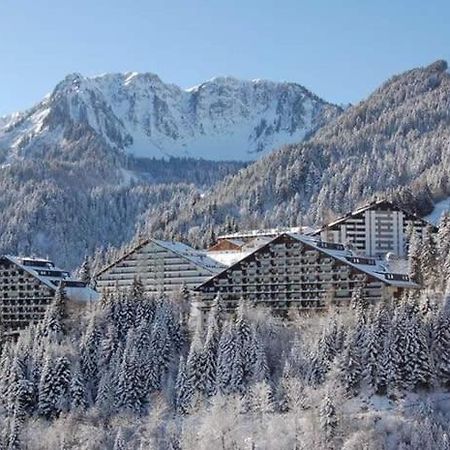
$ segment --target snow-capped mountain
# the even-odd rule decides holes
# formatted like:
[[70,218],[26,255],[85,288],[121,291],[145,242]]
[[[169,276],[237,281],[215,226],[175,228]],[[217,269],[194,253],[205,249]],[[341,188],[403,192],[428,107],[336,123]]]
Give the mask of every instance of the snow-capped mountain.
[[35,155],[50,149],[60,151],[77,146],[77,150],[94,144],[144,157],[187,156],[216,160],[251,160],[281,145],[301,141],[304,137],[340,114],[341,108],[323,101],[300,85],[293,83],[280,83],[258,80],[244,81],[229,77],[216,78],[185,91],[176,85],[163,83],[158,76],[150,73],[127,73],[123,74],[108,74],[90,78],[75,74],[70,75],[57,85],[53,92],[28,111],[0,118],[0,155],[6,152],[8,158],[14,158]]

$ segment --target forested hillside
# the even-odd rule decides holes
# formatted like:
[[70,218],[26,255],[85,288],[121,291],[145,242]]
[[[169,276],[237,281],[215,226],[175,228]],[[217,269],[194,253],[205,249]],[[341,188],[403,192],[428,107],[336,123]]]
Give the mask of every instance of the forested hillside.
[[[450,276],[448,237],[450,223],[447,218],[446,236],[440,235],[436,248],[429,242],[418,243],[414,253],[415,269],[424,278],[426,290],[407,293],[400,299],[392,298],[374,305],[368,304],[361,290],[355,290],[350,307],[331,309],[321,314],[298,314],[292,309],[289,321],[273,316],[269,310],[241,303],[234,316],[226,315],[218,296],[205,326],[188,325],[189,295],[186,289],[172,297],[146,297],[137,278],[131,290],[110,292],[98,303],[78,314],[66,315],[63,289],[59,289],[42,323],[23,332],[16,343],[2,341],[0,364],[0,441],[2,448],[35,450],[60,449],[113,450],[156,449],[163,450],[224,449],[298,449],[395,450],[448,449],[450,398],[450,300],[442,293]],[[448,268],[436,274],[435,265]]]
[[87,154],[82,154],[77,158],[70,154],[42,159],[26,159],[20,162],[15,162],[0,169],[0,253],[48,256],[69,268],[77,267],[86,255],[92,255],[97,247],[120,246],[131,239],[144,221],[143,213],[157,206],[173,204],[179,209],[185,204],[184,198],[191,198],[227,175],[243,167],[243,163],[223,162],[212,162],[190,159],[172,159],[164,161],[147,159],[137,159],[101,152],[98,148]]
[[335,119],[312,134],[306,142],[285,147],[246,167],[243,163],[206,161],[174,158],[167,160],[137,158],[111,148],[105,139],[89,126],[76,126],[72,118],[64,140],[55,145],[34,136],[35,145],[19,153],[24,159],[16,159],[6,150],[0,178],[0,251],[8,253],[33,253],[50,257],[62,265],[72,268],[78,265],[86,254],[92,255],[97,247],[120,247],[133,237],[144,233],[157,237],[185,239],[197,246],[208,244],[214,234],[226,229],[308,224],[318,224],[378,195],[388,196],[421,214],[431,211],[432,201],[449,195],[450,139],[450,76],[445,62],[439,61],[427,67],[415,69],[394,77],[359,104],[348,108]]
[[[207,195],[198,201],[194,209],[184,209],[175,215],[176,219],[169,225],[174,230],[184,233],[195,225],[206,231],[212,224],[223,224],[232,215],[242,227],[262,227],[283,224],[317,224],[337,213],[347,212],[360,202],[369,201],[375,194],[391,197],[411,209],[423,214],[430,212],[433,200],[449,195],[450,139],[450,77],[445,61],[438,61],[428,67],[415,69],[394,77],[378,89],[366,100],[348,109],[335,120],[322,128],[304,143],[284,147],[220,183]],[[154,211],[148,220],[150,232],[156,232],[160,227]]]

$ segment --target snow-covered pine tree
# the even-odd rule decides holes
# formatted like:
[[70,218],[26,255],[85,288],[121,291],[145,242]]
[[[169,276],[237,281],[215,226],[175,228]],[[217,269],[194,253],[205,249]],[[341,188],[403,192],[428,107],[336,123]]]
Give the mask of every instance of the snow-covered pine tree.
[[338,324],[333,316],[327,323],[324,329],[320,339],[318,343],[318,352],[320,363],[326,372],[330,369],[335,357],[338,353],[339,345],[337,341],[338,339]]
[[16,417],[12,417],[9,422],[9,433],[7,437],[7,443],[6,450],[22,450],[22,444],[20,439],[21,427],[21,420]]
[[362,319],[365,323],[368,306],[369,306],[366,298],[365,297],[364,290],[362,286],[358,286],[353,290],[351,300],[351,306],[357,313],[360,320]]
[[331,443],[336,436],[338,424],[338,420],[335,406],[329,394],[327,394],[323,399],[320,405],[319,414],[319,421],[321,430],[324,439],[326,443]]
[[119,337],[123,342],[126,340],[128,332],[131,328],[135,326],[136,312],[136,303],[132,297],[129,292],[120,292],[116,299],[116,310],[115,319]]
[[244,385],[247,385],[251,380],[253,376],[253,371],[255,363],[255,349],[252,330],[247,316],[248,314],[248,304],[242,299],[237,310],[235,327],[237,343],[240,353],[240,365],[242,368],[242,381]]
[[98,366],[100,371],[107,368],[110,362],[118,347],[119,343],[118,332],[114,324],[107,322],[106,332],[105,330],[104,336],[101,340],[99,345],[98,356]]
[[86,330],[81,339],[80,348],[80,367],[82,375],[85,381],[88,395],[93,399],[96,397],[96,393],[98,382],[98,362],[100,339],[101,334],[99,328],[95,315],[93,313],[88,324]]
[[244,375],[242,366],[240,342],[237,336],[237,332],[232,323],[227,323],[223,328],[221,337],[219,343],[218,358],[217,377],[218,387],[221,392],[225,394],[236,393],[242,393],[244,389]]
[[184,358],[180,357],[178,372],[176,383],[176,398],[175,403],[177,411],[181,414],[186,414],[190,411],[191,405],[192,400],[194,395],[194,389],[188,377],[186,364]]
[[67,400],[67,392],[70,381],[70,373],[69,362],[65,356],[55,358],[48,354],[46,358],[39,385],[38,398],[38,408],[39,414],[49,419],[58,416],[64,406],[64,401]]
[[269,369],[267,361],[267,357],[263,343],[255,327],[253,326],[252,334],[252,338],[254,349],[254,364],[252,370],[252,383],[259,383],[268,382],[269,378]]
[[348,336],[344,348],[343,354],[341,355],[339,365],[340,373],[339,377],[348,396],[354,396],[358,394],[363,379],[364,361],[364,349],[366,348],[367,334],[367,327],[363,322],[358,321],[355,326],[356,327]]
[[220,310],[217,302],[210,311],[208,317],[208,323],[206,337],[203,349],[203,376],[200,383],[199,389],[205,396],[210,397],[216,393],[217,389],[217,367],[218,351],[221,331],[220,314]]
[[424,231],[421,248],[420,255],[420,261],[424,284],[426,287],[435,288],[438,280],[437,273],[436,269],[438,261],[438,251],[437,251],[435,238],[431,226],[427,226]]
[[117,376],[115,395],[116,403],[117,408],[139,413],[144,406],[147,394],[146,387],[146,383],[142,373],[139,371],[140,366],[137,351],[135,345],[135,333],[131,328],[127,337],[125,349],[122,356],[122,361]]
[[90,286],[92,281],[91,265],[89,259],[86,255],[85,257],[80,268],[79,275],[80,281],[81,281],[87,284],[86,285]]
[[121,366],[123,351],[123,346],[120,344],[111,359],[108,366],[102,370],[95,401],[95,405],[107,415],[111,415],[115,409],[115,393],[117,385],[117,379],[118,379]]
[[191,295],[187,286],[184,282],[181,287],[180,291],[177,297],[177,305],[179,309],[181,318],[182,326],[185,329],[187,329],[189,321],[191,305]]
[[419,237],[416,232],[413,232],[409,240],[408,255],[408,265],[409,277],[417,283],[421,285],[423,284],[423,276],[421,258],[421,241]]
[[377,330],[373,323],[367,330],[366,341],[366,346],[363,350],[364,356],[363,378],[371,393],[375,393],[377,390],[379,375],[379,369],[382,351],[382,346],[383,340],[377,334]]
[[159,390],[164,376],[166,373],[170,363],[171,359],[175,356],[173,348],[172,336],[170,336],[165,313],[163,313],[158,306],[158,311],[152,324],[151,341],[149,355],[150,360],[148,366],[148,389],[151,391]]
[[450,319],[449,312],[443,307],[440,312],[435,315],[432,325],[432,348],[431,346],[433,362],[436,372],[437,379],[442,386],[450,386]]
[[44,336],[47,336],[58,341],[61,339],[64,333],[64,324],[66,303],[67,299],[64,287],[62,283],[60,283],[56,290],[54,299],[46,310],[41,330]]
[[186,372],[188,380],[188,384],[194,392],[200,391],[201,387],[202,380],[204,376],[204,359],[203,346],[201,340],[201,332],[198,326],[193,336],[188,356],[186,363]]
[[437,251],[439,263],[442,266],[446,261],[450,252],[450,212],[445,212],[442,216],[440,221],[439,228],[437,235]]
[[428,387],[431,382],[431,354],[426,335],[425,325],[417,313],[409,321],[408,332],[409,330],[409,336],[406,343],[406,347],[405,362],[406,366],[405,375],[405,380],[408,390],[413,390],[420,388]]
[[85,383],[80,370],[79,367],[75,367],[72,371],[70,385],[71,410],[72,409],[82,410],[81,411],[85,410],[88,405],[87,400]]

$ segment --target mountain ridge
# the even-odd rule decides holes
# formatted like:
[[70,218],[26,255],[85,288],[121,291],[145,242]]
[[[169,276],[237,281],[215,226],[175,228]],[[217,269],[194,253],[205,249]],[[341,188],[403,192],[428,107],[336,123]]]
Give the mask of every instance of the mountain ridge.
[[[206,231],[212,226],[221,227],[229,219],[236,221],[243,227],[272,227],[278,225],[320,224],[377,196],[390,198],[420,214],[431,212],[433,201],[450,195],[450,77],[446,61],[439,60],[427,66],[413,69],[392,77],[377,89],[365,100],[347,109],[334,120],[326,124],[304,142],[284,146],[222,181],[206,195],[197,201],[195,209],[175,213],[176,218],[168,227],[183,235],[195,226]],[[148,222],[149,234],[159,232],[157,215],[154,211]]]
[[78,73],[68,75],[40,102],[24,112],[3,117],[0,122],[0,149],[7,151],[9,158],[27,157],[34,154],[45,154],[48,147],[59,147],[64,152],[65,141],[76,142],[78,147],[89,147],[89,143],[82,137],[88,135],[102,143],[103,147],[141,157],[194,157],[216,160],[252,160],[282,144],[299,141],[342,112],[342,108],[323,100],[297,83],[262,80],[243,81],[233,77],[217,77],[188,89],[183,89],[173,84],[164,83],[157,74],[128,72],[85,77]]

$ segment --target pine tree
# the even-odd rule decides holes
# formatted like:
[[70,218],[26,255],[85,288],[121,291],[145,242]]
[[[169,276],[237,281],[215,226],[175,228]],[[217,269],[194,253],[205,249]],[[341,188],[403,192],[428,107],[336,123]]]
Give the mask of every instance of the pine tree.
[[43,369],[39,386],[38,408],[41,415],[49,419],[58,415],[62,410],[64,401],[67,399],[67,392],[70,381],[70,375],[69,362],[66,357],[59,357],[55,359],[48,354]]
[[71,409],[85,410],[88,405],[87,400],[85,383],[82,377],[81,372],[79,368],[75,368],[72,373],[70,385],[71,405]]
[[160,390],[162,379],[168,368],[170,361],[173,356],[173,343],[169,334],[167,323],[164,319],[164,315],[158,313],[153,324],[151,338],[151,343],[149,355],[151,359],[149,363],[148,384],[149,391]]
[[255,356],[254,363],[252,370],[252,381],[255,383],[261,383],[269,381],[269,366],[268,368],[266,353],[262,342],[255,328],[253,330],[253,344],[255,349],[254,352]]
[[244,387],[244,374],[242,366],[240,342],[237,337],[237,332],[230,322],[224,328],[219,342],[218,361],[217,375],[218,387],[221,392],[225,394],[242,392]]
[[180,359],[177,378],[176,383],[176,407],[177,411],[181,414],[187,414],[190,410],[192,400],[194,395],[194,391],[193,387],[190,382],[187,372],[186,364],[182,356]]
[[237,315],[235,328],[236,332],[236,344],[240,352],[240,361],[239,365],[240,367],[239,372],[242,371],[242,381],[243,385],[247,385],[250,381],[252,379],[255,362],[255,349],[252,330],[247,317],[248,311],[248,306],[245,301],[242,300],[237,310]]
[[423,284],[423,278],[421,258],[421,242],[417,234],[418,233],[413,232],[410,238],[408,252],[409,276],[417,283],[421,285]]
[[184,282],[181,287],[180,292],[178,298],[179,307],[181,316],[182,327],[187,328],[189,320],[191,304],[191,295],[187,286]]
[[80,269],[79,277],[82,282],[87,283],[85,284],[90,287],[92,279],[90,263],[88,258],[87,255],[84,259]]
[[353,396],[357,394],[359,390],[363,376],[364,363],[363,356],[363,349],[366,348],[367,332],[365,325],[360,322],[358,322],[354,331],[348,336],[340,362],[340,377],[343,385],[348,395]]
[[7,441],[7,450],[20,450],[23,448],[21,444],[20,437],[21,428],[20,423],[22,422],[15,417],[13,417],[10,421],[9,433]]
[[329,443],[333,441],[337,433],[338,421],[335,407],[333,402],[330,396],[326,395],[322,401],[320,406],[319,415],[320,427],[324,437],[325,441]]
[[189,352],[186,364],[186,371],[188,382],[191,387],[191,389],[195,392],[201,389],[201,384],[203,376],[204,366],[204,360],[203,347],[201,342],[200,331],[201,330],[197,329],[194,335]]
[[67,298],[63,285],[60,283],[55,293],[55,296],[53,301],[48,307],[45,314],[42,329],[43,335],[59,341],[62,337],[64,333],[65,306]]
[[106,329],[104,338],[101,340],[98,351],[98,366],[101,370],[107,368],[110,362],[118,347],[119,343],[118,332],[116,328],[113,324],[108,324]]
[[220,312],[219,307],[216,303],[209,313],[207,333],[203,350],[203,376],[199,387],[201,392],[208,397],[213,396],[217,390],[217,363],[220,334]]
[[430,225],[424,231],[420,255],[421,271],[422,269],[424,284],[428,287],[435,287],[437,281],[436,269],[438,262],[438,254],[435,239]]
[[116,316],[115,320],[119,336],[121,340],[125,341],[129,330],[135,326],[136,314],[136,306],[135,302],[130,293],[125,293],[121,292],[118,296],[116,300]]
[[443,385],[446,386],[450,385],[450,319],[449,312],[443,308],[440,313],[435,316],[432,328],[432,355],[439,382]]
[[135,412],[140,412],[144,405],[146,398],[146,383],[143,378],[143,374],[139,370],[140,367],[137,352],[135,346],[135,337],[134,333],[131,329],[128,335],[125,349],[123,353],[122,360],[117,378],[116,391],[116,407]]
[[408,331],[409,329],[409,339],[407,340],[405,360],[406,368],[406,382],[409,390],[413,390],[419,387],[428,387],[431,381],[431,356],[425,332],[423,321],[422,322],[416,313],[409,322]]
[[98,361],[100,338],[100,332],[95,315],[92,315],[85,332],[81,338],[80,349],[80,367],[82,375],[86,383],[88,394],[90,394],[92,398],[96,398],[96,392],[98,381]]
[[437,242],[438,258],[440,265],[444,264],[447,259],[450,252],[450,212],[446,212],[442,215],[437,236]]
[[333,318],[331,318],[324,329],[324,330],[318,344],[318,357],[320,360],[320,365],[324,368],[325,372],[330,369],[336,355],[337,355],[340,346],[338,342],[338,326],[336,320]]

